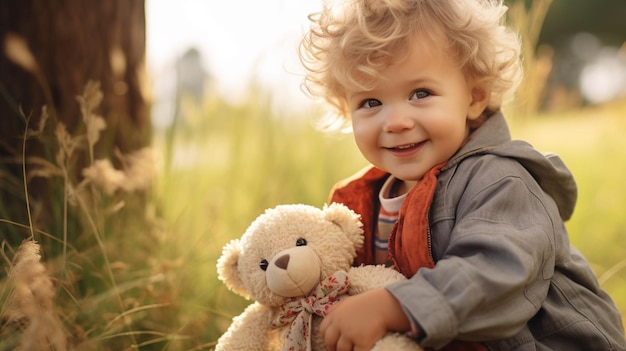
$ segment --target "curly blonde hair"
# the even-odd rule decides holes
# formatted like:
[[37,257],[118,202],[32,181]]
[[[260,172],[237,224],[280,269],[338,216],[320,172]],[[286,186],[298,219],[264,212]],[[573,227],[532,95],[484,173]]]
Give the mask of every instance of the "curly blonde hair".
[[311,96],[323,98],[333,109],[332,119],[327,125],[345,126],[350,120],[346,90],[369,90],[373,88],[381,70],[400,59],[416,33],[427,34],[436,44],[447,38],[445,49],[456,58],[466,77],[479,81],[490,95],[488,105],[483,115],[483,119],[497,111],[505,100],[511,98],[521,79],[522,73],[520,53],[521,47],[518,35],[504,24],[504,18],[507,8],[500,0],[343,0],[339,4],[325,4],[321,12],[308,15],[312,25],[300,43],[299,57],[307,72],[303,84],[304,88]]

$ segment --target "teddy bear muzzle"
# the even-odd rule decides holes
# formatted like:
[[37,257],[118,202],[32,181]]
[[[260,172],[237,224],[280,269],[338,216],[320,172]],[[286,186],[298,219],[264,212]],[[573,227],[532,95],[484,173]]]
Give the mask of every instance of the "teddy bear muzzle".
[[317,254],[309,246],[299,246],[283,250],[276,254],[270,261],[266,272],[266,281],[269,289],[276,294],[285,297],[289,297],[306,296],[316,287],[321,278],[321,263]]

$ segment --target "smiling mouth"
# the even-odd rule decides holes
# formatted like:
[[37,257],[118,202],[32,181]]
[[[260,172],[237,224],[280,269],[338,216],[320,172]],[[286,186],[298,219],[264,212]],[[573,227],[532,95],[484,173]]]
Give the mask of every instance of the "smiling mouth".
[[406,144],[388,148],[386,149],[393,151],[398,151],[400,152],[414,149],[419,147],[425,142],[421,142],[419,143],[414,143]]
[[404,150],[413,148],[417,146],[419,144],[413,143],[411,144],[409,144],[395,147],[394,149],[400,150]]

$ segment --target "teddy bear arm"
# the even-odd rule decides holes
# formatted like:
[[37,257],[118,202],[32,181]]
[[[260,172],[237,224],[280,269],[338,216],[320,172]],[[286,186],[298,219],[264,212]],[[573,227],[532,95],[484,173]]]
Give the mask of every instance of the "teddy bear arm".
[[385,267],[384,265],[363,265],[358,267],[352,267],[348,272],[349,280],[350,282],[349,295],[355,295],[377,288],[381,288],[401,280],[407,279],[400,273],[392,268]]
[[407,336],[401,333],[389,332],[382,338],[378,341],[370,351],[385,351],[389,350],[400,351],[425,351],[418,344]]
[[246,308],[241,314],[235,317],[226,332],[219,338],[215,351],[255,351],[280,350],[279,335],[279,331],[271,329],[270,324],[273,313],[271,309],[258,303],[253,303]]

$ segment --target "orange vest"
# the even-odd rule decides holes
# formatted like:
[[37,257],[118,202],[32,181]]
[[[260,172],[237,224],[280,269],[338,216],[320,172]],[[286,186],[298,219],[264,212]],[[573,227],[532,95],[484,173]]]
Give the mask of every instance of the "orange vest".
[[[429,226],[429,211],[437,183],[437,176],[443,164],[435,167],[425,174],[415,186],[409,191],[400,211],[398,220],[389,237],[389,253],[394,264],[394,268],[408,278],[415,274],[420,267],[433,268],[435,264],[431,254]],[[329,204],[335,202],[344,204],[360,215],[365,234],[364,245],[358,250],[354,265],[373,264],[374,260],[373,240],[376,230],[376,215],[379,211],[378,193],[389,174],[376,168],[370,167],[339,183],[332,190]],[[487,350],[482,344],[456,341],[444,347],[444,351],[472,351]]]

